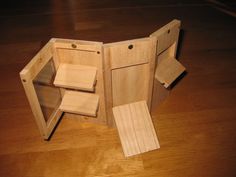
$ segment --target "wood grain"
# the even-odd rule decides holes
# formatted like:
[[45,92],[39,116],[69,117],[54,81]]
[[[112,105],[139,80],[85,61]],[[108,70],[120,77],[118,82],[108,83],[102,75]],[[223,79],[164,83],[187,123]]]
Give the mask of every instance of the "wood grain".
[[143,64],[141,65],[140,65],[129,67],[118,69],[112,70],[112,92],[113,106],[117,106],[143,100],[148,100],[148,87],[149,65],[147,64]]
[[116,123],[124,153],[126,157],[132,156],[135,155],[153,150],[160,148],[160,147],[156,134],[151,118],[147,105],[146,101],[139,101],[141,102],[136,102],[119,106],[113,107],[113,111],[114,117]]
[[96,113],[98,108],[99,100],[99,96],[95,94],[86,93],[75,91],[66,91],[63,97],[61,104],[59,108],[61,111],[78,114],[81,114],[87,116],[96,116]]
[[68,88],[73,89],[88,91],[94,91],[94,87],[96,80],[96,75],[97,69],[94,67],[83,65],[65,64],[61,63],[56,73],[56,76],[54,80],[54,85],[58,87]]
[[[169,67],[170,62],[168,63],[169,59],[172,58],[176,58],[177,46],[180,45],[178,42],[179,41],[180,21],[175,19],[170,22],[161,28],[151,34],[150,36],[156,38],[157,47],[156,52],[155,73],[155,77],[157,81],[154,81],[152,98],[152,107],[156,107],[160,105],[167,97],[172,89],[164,89],[163,86],[166,88],[170,86],[180,75],[183,71],[182,71],[184,67],[180,68],[179,72],[176,72],[180,67],[174,67],[174,65],[171,66],[173,67]],[[163,72],[163,68],[164,67],[160,66],[162,61],[163,63],[165,68],[165,72]],[[177,62],[173,61],[173,62],[177,63],[178,66],[181,66],[181,64]],[[160,77],[158,76],[161,75]]]
[[110,52],[110,55],[111,69],[121,68],[122,67],[135,65],[140,64],[148,63],[152,55],[152,50],[150,50],[150,39],[148,38],[144,38],[142,39],[132,40],[119,42],[113,43],[105,44],[105,48],[109,48]]
[[[96,68],[96,84],[94,87],[94,93],[98,95],[99,95],[99,105],[97,114],[96,119],[90,117],[84,116],[77,116],[77,117],[73,114],[69,114],[66,116],[71,117],[75,117],[78,119],[94,122],[102,124],[106,124],[108,120],[107,121],[107,117],[105,109],[105,95],[103,70],[104,64],[103,57],[102,42],[98,42],[81,40],[77,40],[65,39],[55,38],[54,41],[54,46],[56,50],[54,54],[56,55],[59,62],[59,63],[64,64],[83,65],[91,67]],[[85,79],[84,75],[80,78]],[[93,90],[90,86],[90,91]],[[93,85],[94,83],[95,79],[94,81],[93,79]]]
[[156,69],[155,76],[155,77],[160,83],[164,85],[165,88],[168,88],[181,74],[185,71],[185,67],[174,58],[170,57],[161,61],[158,65]]

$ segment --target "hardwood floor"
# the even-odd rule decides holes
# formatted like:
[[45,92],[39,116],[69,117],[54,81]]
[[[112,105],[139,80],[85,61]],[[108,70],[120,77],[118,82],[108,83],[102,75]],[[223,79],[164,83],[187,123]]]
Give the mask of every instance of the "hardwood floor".
[[[235,131],[236,127],[236,24],[235,18],[216,10],[203,1],[178,1],[174,0],[162,1],[147,1],[143,0],[113,1],[104,0],[100,1],[90,0],[69,1],[55,0],[45,1],[21,1],[0,8],[1,33],[0,46],[0,73],[2,81],[0,85],[0,177],[73,177],[77,176],[90,177],[94,176],[99,177],[153,177],[177,177],[195,177],[236,176],[236,135]],[[75,119],[63,117],[50,141],[43,141],[36,126],[19,77],[19,72],[48,40],[53,37],[111,42],[135,38],[144,37],[175,18],[182,20],[182,30],[181,45],[178,56],[189,73],[176,85],[167,100],[152,112],[154,124],[159,138],[161,149],[125,159],[123,154],[117,130],[90,123],[82,123]]]

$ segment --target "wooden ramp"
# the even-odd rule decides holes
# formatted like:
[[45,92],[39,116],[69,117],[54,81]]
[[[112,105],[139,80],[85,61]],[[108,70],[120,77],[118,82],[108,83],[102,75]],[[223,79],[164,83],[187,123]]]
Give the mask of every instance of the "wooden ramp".
[[156,149],[160,148],[158,140],[156,134],[146,102],[147,101],[139,101],[141,102],[136,102],[115,107],[113,107],[113,112],[120,138],[124,153],[126,157],[138,154]]

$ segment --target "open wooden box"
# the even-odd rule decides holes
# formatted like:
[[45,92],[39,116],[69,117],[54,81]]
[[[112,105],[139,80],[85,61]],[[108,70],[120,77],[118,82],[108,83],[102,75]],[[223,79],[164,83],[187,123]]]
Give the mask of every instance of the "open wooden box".
[[[61,39],[51,39],[28,64],[20,73],[21,79],[32,110],[40,132],[44,139],[48,139],[63,113],[87,121],[105,124],[112,126],[114,125],[114,118],[118,129],[125,155],[128,156],[154,149],[159,148],[159,145],[151,119],[149,112],[152,106],[155,107],[168,95],[169,90],[166,89],[185,69],[175,58],[180,26],[180,21],[174,20],[155,32],[148,37],[144,38],[113,43],[104,44],[101,42]],[[131,139],[127,140],[126,134],[135,134],[141,130],[147,133],[145,136],[153,136],[154,142],[149,148],[143,148],[136,149],[123,143],[126,141],[133,141],[137,144],[139,140]],[[136,125],[136,119],[140,117],[140,123]],[[123,126],[128,127],[124,135]]]

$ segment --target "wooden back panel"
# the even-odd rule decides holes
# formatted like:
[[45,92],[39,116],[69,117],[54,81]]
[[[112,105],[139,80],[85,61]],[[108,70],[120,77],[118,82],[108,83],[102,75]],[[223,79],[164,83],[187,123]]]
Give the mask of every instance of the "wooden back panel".
[[146,38],[126,41],[122,42],[106,44],[104,46],[105,75],[106,98],[107,108],[107,117],[110,119],[109,124],[112,125],[112,107],[130,103],[145,100],[150,108],[152,95],[153,82],[155,61],[156,45],[155,38]]

